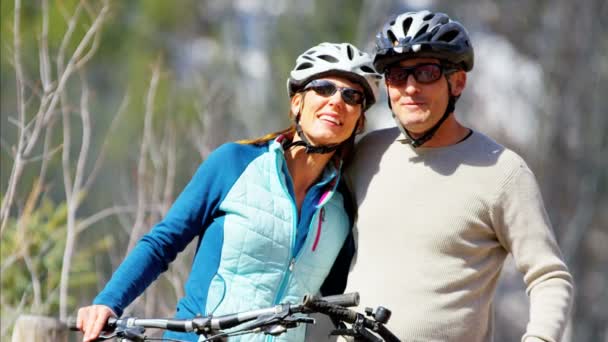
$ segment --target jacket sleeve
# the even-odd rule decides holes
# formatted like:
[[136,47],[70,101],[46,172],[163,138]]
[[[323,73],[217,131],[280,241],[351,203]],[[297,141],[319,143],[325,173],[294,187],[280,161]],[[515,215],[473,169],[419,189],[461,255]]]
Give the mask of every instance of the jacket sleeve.
[[522,160],[519,166],[504,185],[497,197],[493,211],[493,217],[498,237],[505,248],[512,253],[517,268],[522,274],[530,300],[530,319],[522,341],[532,337],[554,342],[560,341],[572,308],[573,282],[572,277],[563,259],[549,221],[535,177]]
[[197,236],[202,236],[205,230],[217,212],[220,203],[226,192],[225,182],[222,177],[222,166],[225,166],[226,150],[226,144],[209,155],[206,161],[201,165],[183,191],[178,197],[162,221],[155,225],[151,231],[142,237],[115,272],[110,280],[100,294],[94,299],[93,303],[109,306],[118,316],[122,315],[124,309],[152,283],[162,272],[166,271],[169,265],[184,248]]

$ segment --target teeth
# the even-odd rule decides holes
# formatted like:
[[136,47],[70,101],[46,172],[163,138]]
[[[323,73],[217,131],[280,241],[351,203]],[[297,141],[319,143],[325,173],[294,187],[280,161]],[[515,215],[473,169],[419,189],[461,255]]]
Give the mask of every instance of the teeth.
[[321,115],[320,118],[324,120],[328,121],[340,126],[342,125],[342,122],[340,121],[336,118],[331,116],[325,115]]

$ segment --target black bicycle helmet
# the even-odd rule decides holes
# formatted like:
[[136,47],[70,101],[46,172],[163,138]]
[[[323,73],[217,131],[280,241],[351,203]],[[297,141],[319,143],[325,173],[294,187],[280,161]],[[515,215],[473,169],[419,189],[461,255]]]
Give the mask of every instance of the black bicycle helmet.
[[387,66],[408,58],[423,57],[437,58],[461,68],[465,71],[472,70],[474,62],[474,52],[466,29],[458,22],[451,20],[446,14],[426,10],[417,12],[409,12],[398,15],[395,19],[388,21],[377,35],[374,62],[377,72],[384,73]]
[[[374,67],[381,73],[385,73],[387,67],[407,59],[425,57],[438,59],[443,64],[451,68],[460,68],[467,72],[472,70],[474,62],[474,52],[466,29],[459,23],[450,19],[446,14],[425,11],[403,13],[388,21],[376,37],[376,46],[374,60]],[[415,147],[421,146],[431,139],[442,124],[454,110],[458,97],[451,94],[451,85],[448,80],[449,100],[443,115],[435,125],[418,137],[414,137],[403,125],[392,110],[390,99],[387,101],[397,126],[406,138],[406,142]]]

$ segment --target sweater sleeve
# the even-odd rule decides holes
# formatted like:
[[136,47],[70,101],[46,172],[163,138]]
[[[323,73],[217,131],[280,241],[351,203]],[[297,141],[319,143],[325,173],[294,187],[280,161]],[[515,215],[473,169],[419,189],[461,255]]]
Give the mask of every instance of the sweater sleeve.
[[197,236],[202,235],[213,218],[226,191],[223,185],[226,181],[222,177],[222,167],[225,166],[226,144],[213,152],[199,168],[166,215],[148,234],[144,235],[118,268],[100,294],[94,299],[93,303],[109,306],[118,316],[122,315],[124,309],[138,296],[163,272],[167,270],[169,265],[184,248]]
[[523,275],[527,293],[530,298],[530,318],[522,341],[533,337],[546,341],[559,342],[569,317],[572,304],[573,286],[572,277],[563,259],[550,224],[535,177],[522,159],[505,182],[497,198],[493,212],[497,234],[502,244],[513,256],[517,268]]

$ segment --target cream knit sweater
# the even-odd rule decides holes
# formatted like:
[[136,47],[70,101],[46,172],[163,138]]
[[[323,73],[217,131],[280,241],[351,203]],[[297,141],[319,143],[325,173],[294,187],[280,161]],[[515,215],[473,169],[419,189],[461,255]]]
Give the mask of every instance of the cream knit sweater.
[[519,156],[480,133],[475,132],[464,141],[452,146],[439,148],[414,148],[401,142],[399,131],[395,128],[369,133],[357,146],[356,158],[348,170],[347,178],[353,190],[359,212],[356,226],[357,254],[352,266],[346,291],[360,291],[362,307],[384,305],[393,311],[388,327],[403,341],[422,341],[479,342],[492,341],[493,325],[493,298],[505,257],[511,252],[525,283],[530,300],[530,320],[522,340],[536,337],[548,341],[559,341],[570,311],[573,291],[572,278],[562,258],[548,219],[534,175]]

